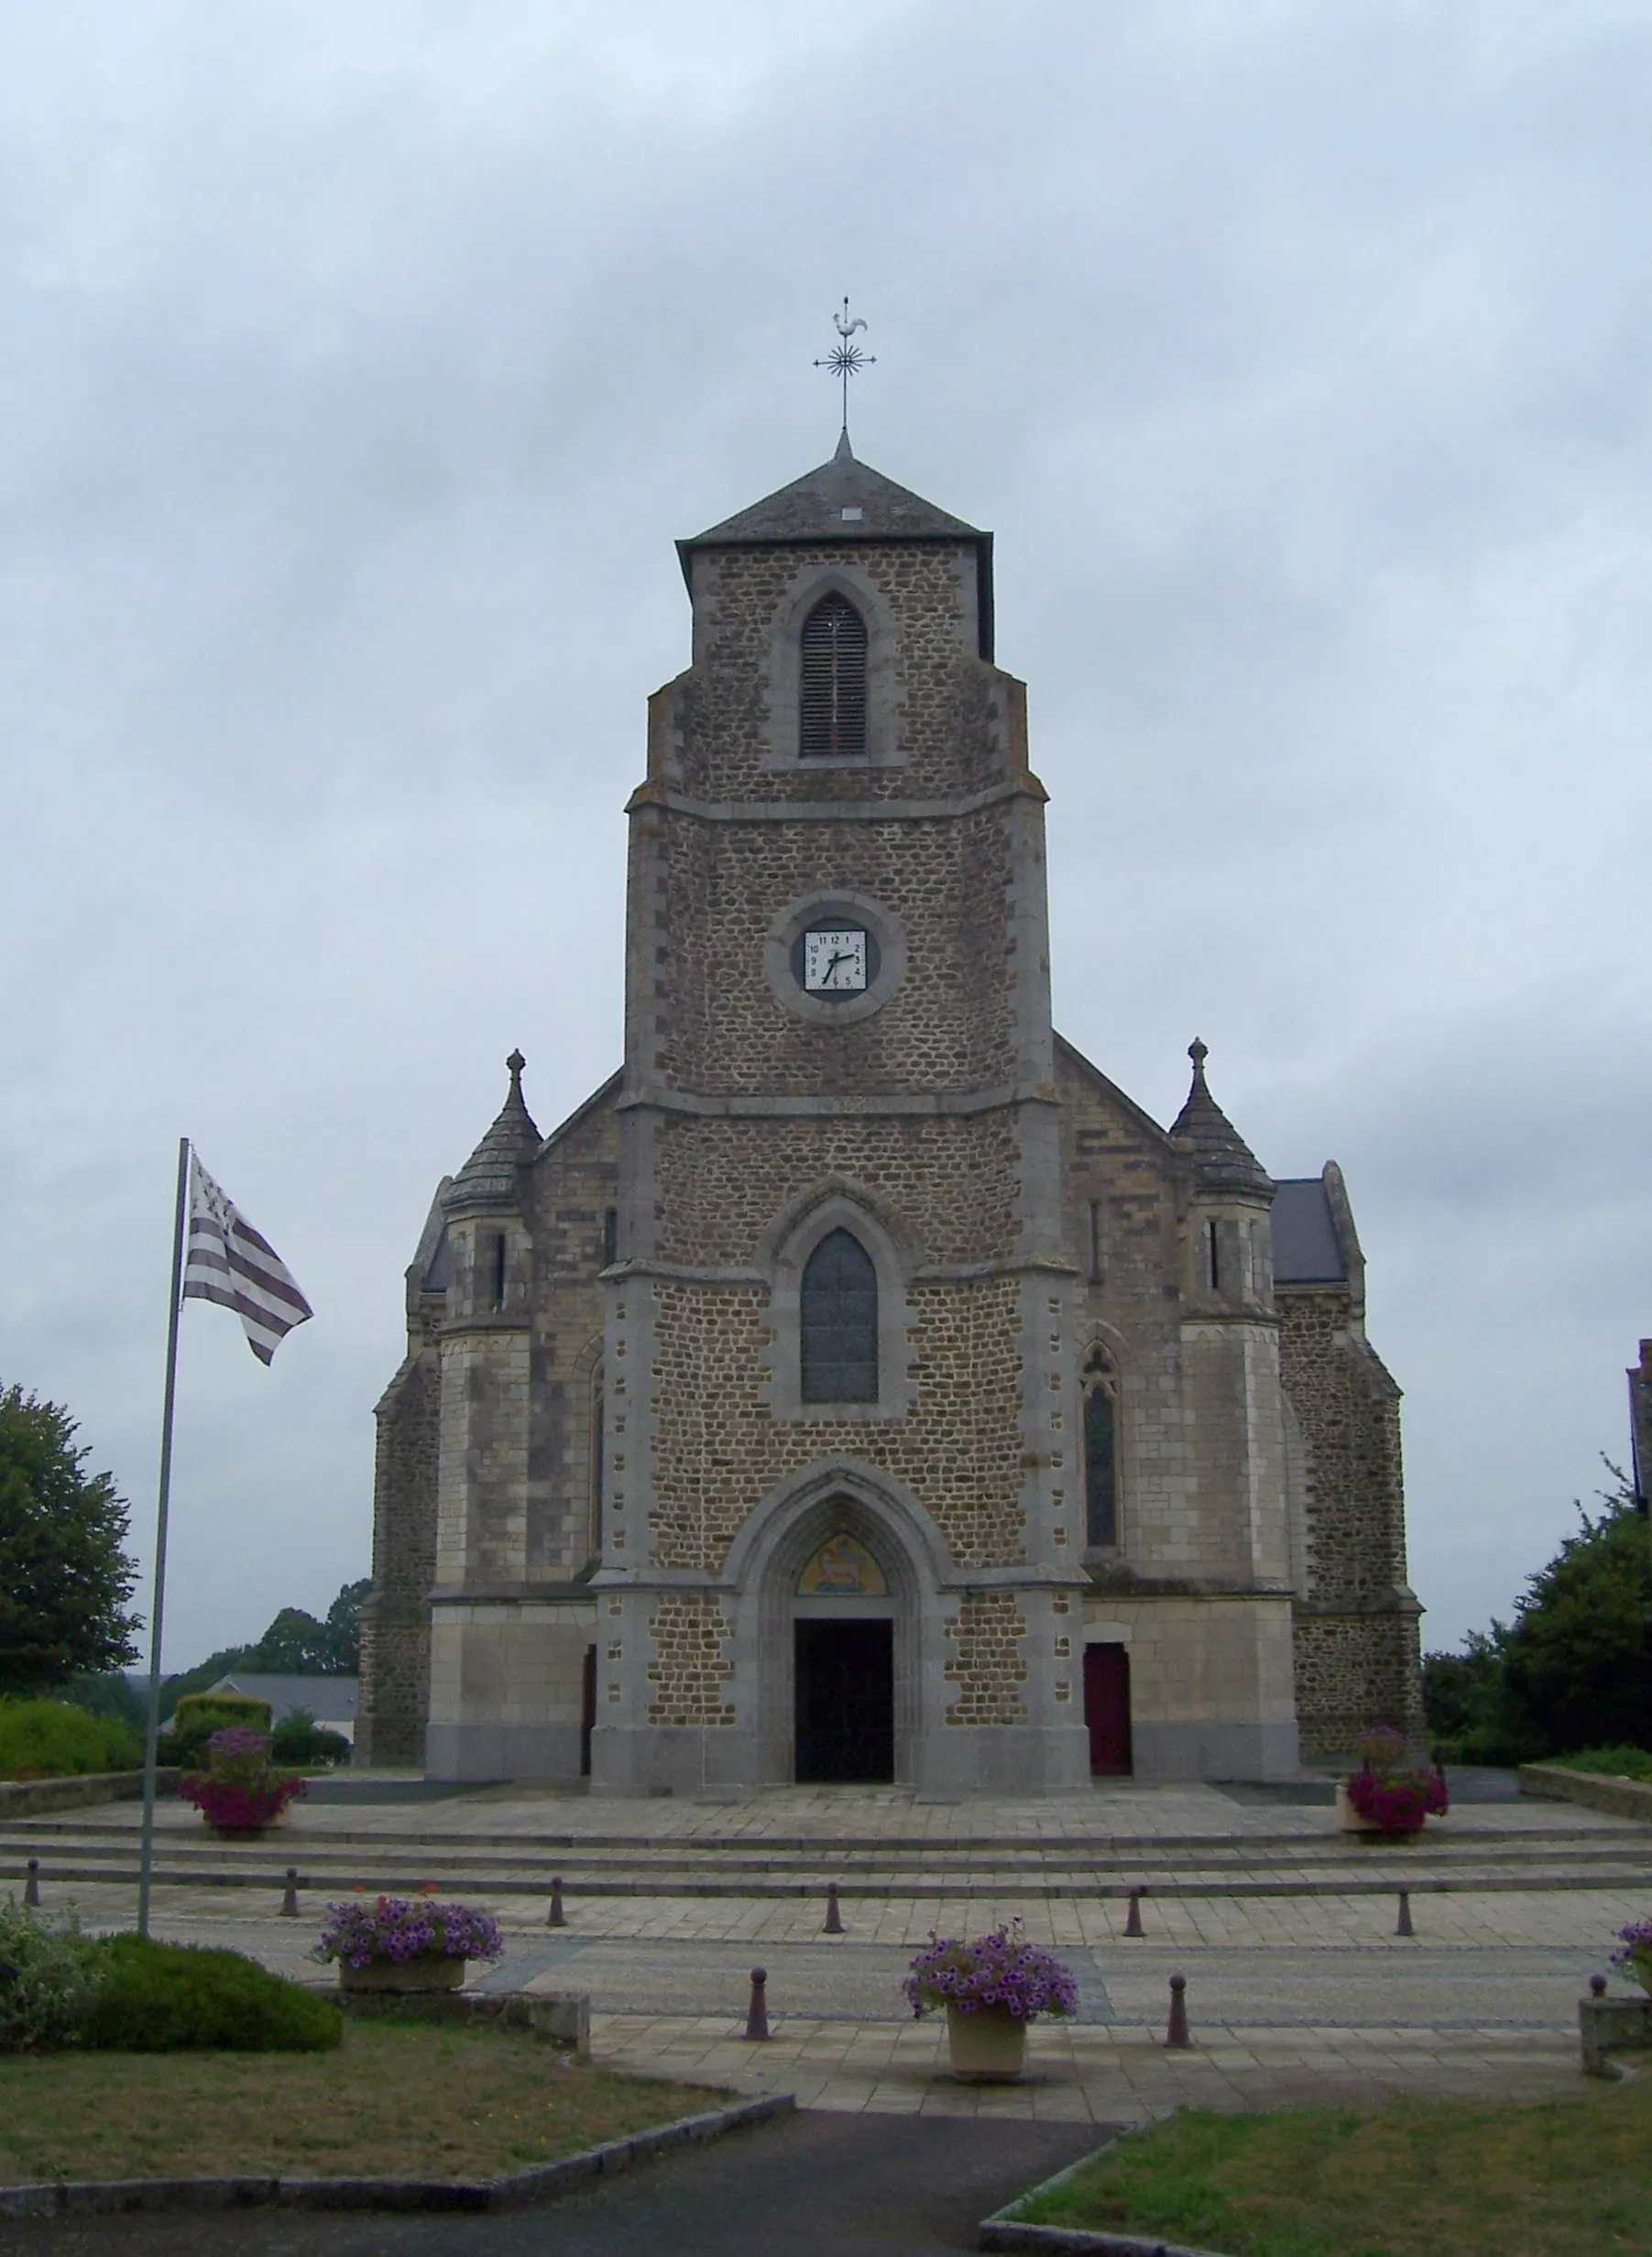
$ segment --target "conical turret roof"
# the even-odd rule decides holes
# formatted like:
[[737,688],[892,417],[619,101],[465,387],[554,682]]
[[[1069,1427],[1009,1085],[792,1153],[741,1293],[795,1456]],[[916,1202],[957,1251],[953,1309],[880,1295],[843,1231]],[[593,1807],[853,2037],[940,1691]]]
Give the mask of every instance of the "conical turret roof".
[[477,1207],[515,1206],[519,1200],[518,1169],[536,1156],[542,1139],[527,1109],[521,1090],[521,1075],[526,1060],[518,1049],[506,1061],[510,1077],[509,1092],[501,1111],[443,1197],[443,1207],[449,1212]]
[[1197,1037],[1187,1051],[1194,1067],[1189,1095],[1169,1134],[1191,1145],[1196,1181],[1201,1189],[1272,1198],[1273,1182],[1211,1095],[1205,1078],[1204,1062],[1209,1053],[1205,1043]]

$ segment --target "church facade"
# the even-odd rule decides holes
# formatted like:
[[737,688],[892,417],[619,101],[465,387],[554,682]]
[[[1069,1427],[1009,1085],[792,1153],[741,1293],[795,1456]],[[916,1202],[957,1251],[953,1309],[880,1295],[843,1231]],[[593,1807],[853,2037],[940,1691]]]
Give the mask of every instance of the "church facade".
[[630,798],[624,1064],[549,1137],[531,1119],[516,1053],[504,1107],[467,1163],[440,1188],[408,1278],[408,1353],[379,1405],[373,1593],[365,1609],[358,1761],[420,1762],[441,1779],[589,1779],[593,1791],[641,1795],[807,1780],[888,1780],[943,1792],[1068,1791],[1094,1777],[1280,1779],[1379,1721],[1420,1726],[1417,1603],[1406,1585],[1397,1390],[1364,1337],[1362,1259],[1340,1173],[1273,1180],[1215,1102],[1197,1042],[1187,1104],[1165,1131],[1052,1028],[1042,787],[1029,766],[1023,686],[992,662],[992,540],[859,464],[844,440],[831,463],[679,548],[693,614],[692,664],[651,701],[646,775]]

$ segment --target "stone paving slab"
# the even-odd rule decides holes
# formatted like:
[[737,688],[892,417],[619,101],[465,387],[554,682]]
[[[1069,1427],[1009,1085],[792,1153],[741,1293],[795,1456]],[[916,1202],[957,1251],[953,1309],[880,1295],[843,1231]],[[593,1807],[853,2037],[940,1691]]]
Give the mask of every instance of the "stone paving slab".
[[1491,2027],[1439,2032],[1386,2028],[1277,2028],[1195,2022],[1195,2050],[1172,2054],[1146,2028],[1035,2024],[1029,2034],[1028,2069],[1046,2080],[1007,2088],[959,2087],[946,2078],[945,2027],[935,2017],[890,2028],[822,2020],[786,2024],[767,2045],[743,2043],[738,2020],[609,2015],[593,2019],[594,2054],[607,2068],[714,2081],[742,2091],[795,2090],[799,2108],[1100,2123],[1138,2123],[1182,2106],[1237,2109],[1288,2105],[1372,2106],[1400,2093],[1439,2098],[1540,2100],[1576,2096],[1580,2076],[1575,2032],[1518,2032]]
[[[455,1791],[450,1798],[416,1804],[311,1800],[296,1808],[291,1835],[421,1836],[612,1838],[641,1844],[676,1839],[761,1844],[807,1839],[828,1843],[856,1837],[966,1843],[993,1837],[1035,1846],[1102,1836],[1169,1845],[1180,1840],[1299,1836],[1308,1842],[1336,1834],[1331,1807],[1242,1800],[1213,1785],[1100,1782],[1082,1793],[1021,1801],[983,1796],[935,1801],[903,1789],[779,1787],[730,1797],[623,1799],[511,1786]],[[1451,1839],[1478,1833],[1613,1833],[1646,1843],[1648,1830],[1637,1821],[1575,1805],[1534,1802],[1458,1804],[1444,1825]],[[141,1823],[139,1804],[113,1803],[73,1813],[74,1830],[131,1832]],[[158,1808],[157,1824],[166,1834],[201,1834],[198,1815],[174,1799]],[[52,1825],[45,1819],[17,1822],[3,1830],[7,1839]]]
[[[931,1932],[979,1934],[1003,1919],[1021,1917],[1029,1940],[1055,1948],[1238,1948],[1266,1954],[1312,1948],[1404,1957],[1421,1945],[1472,1950],[1563,1949],[1589,1954],[1603,1967],[1619,1928],[1652,1912],[1652,1888],[1425,1895],[1412,1899],[1415,1939],[1395,1936],[1396,1896],[1322,1896],[1299,1900],[1148,1898],[1142,1908],[1145,1935],[1139,1941],[1122,1936],[1127,1907],[1118,1900],[1022,1900],[1010,1892],[990,1901],[856,1900],[845,1908],[847,1934],[829,1950],[862,1944],[918,1947]],[[821,1900],[582,1898],[568,1894],[566,1936],[580,1938],[757,1945],[809,1944],[821,1937]],[[298,1922],[279,1919],[280,1887],[273,1878],[267,1891],[162,1886],[155,1891],[156,1925],[226,1942],[245,1934],[250,1948],[318,1932],[329,1897],[326,1890],[301,1891]],[[130,1883],[51,1884],[42,1891],[46,1910],[74,1910],[101,1928],[129,1925],[136,1914],[137,1890]],[[465,1891],[465,1899],[493,1912],[513,1939],[546,1936],[544,1899],[490,1898],[486,1889]]]

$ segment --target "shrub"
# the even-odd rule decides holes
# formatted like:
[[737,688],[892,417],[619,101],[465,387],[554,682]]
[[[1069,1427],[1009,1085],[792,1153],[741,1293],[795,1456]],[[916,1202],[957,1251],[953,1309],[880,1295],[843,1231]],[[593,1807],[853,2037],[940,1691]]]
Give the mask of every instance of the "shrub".
[[144,2052],[212,2048],[251,2052],[324,2050],[341,2043],[342,2016],[334,2001],[276,1976],[240,1954],[221,1949],[168,1945],[126,1934],[106,1939],[96,1947],[102,1977],[83,2025],[82,2043],[91,2047]]
[[1588,1749],[1553,1759],[1559,1766],[1591,1774],[1625,1777],[1638,1780],[1652,1780],[1652,1753],[1636,1747],[1620,1746]]
[[0,1905],[0,2053],[31,2051],[75,2043],[98,1987],[97,1944],[82,1934],[76,1921],[49,1922],[8,1896]]
[[94,1717],[79,1707],[57,1699],[10,1700],[0,1696],[0,1779],[21,1780],[64,1777],[136,1768],[144,1759],[141,1737],[114,1719]]
[[202,1745],[211,1733],[233,1724],[268,1733],[270,1727],[270,1704],[262,1698],[226,1691],[183,1694],[176,1702],[170,1722],[172,1729],[185,1741]]
[[311,1765],[347,1762],[352,1753],[351,1743],[343,1735],[317,1724],[308,1711],[294,1708],[275,1727],[271,1741],[271,1753],[278,1761]]

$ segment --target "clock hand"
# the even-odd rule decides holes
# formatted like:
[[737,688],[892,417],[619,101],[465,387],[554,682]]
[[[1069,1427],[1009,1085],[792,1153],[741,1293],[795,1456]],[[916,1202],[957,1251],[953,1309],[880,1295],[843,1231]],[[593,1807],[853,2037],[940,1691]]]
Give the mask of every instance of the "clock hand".
[[848,951],[837,951],[828,961],[823,980],[823,986],[831,984],[837,967],[841,963],[848,963],[852,960]]

